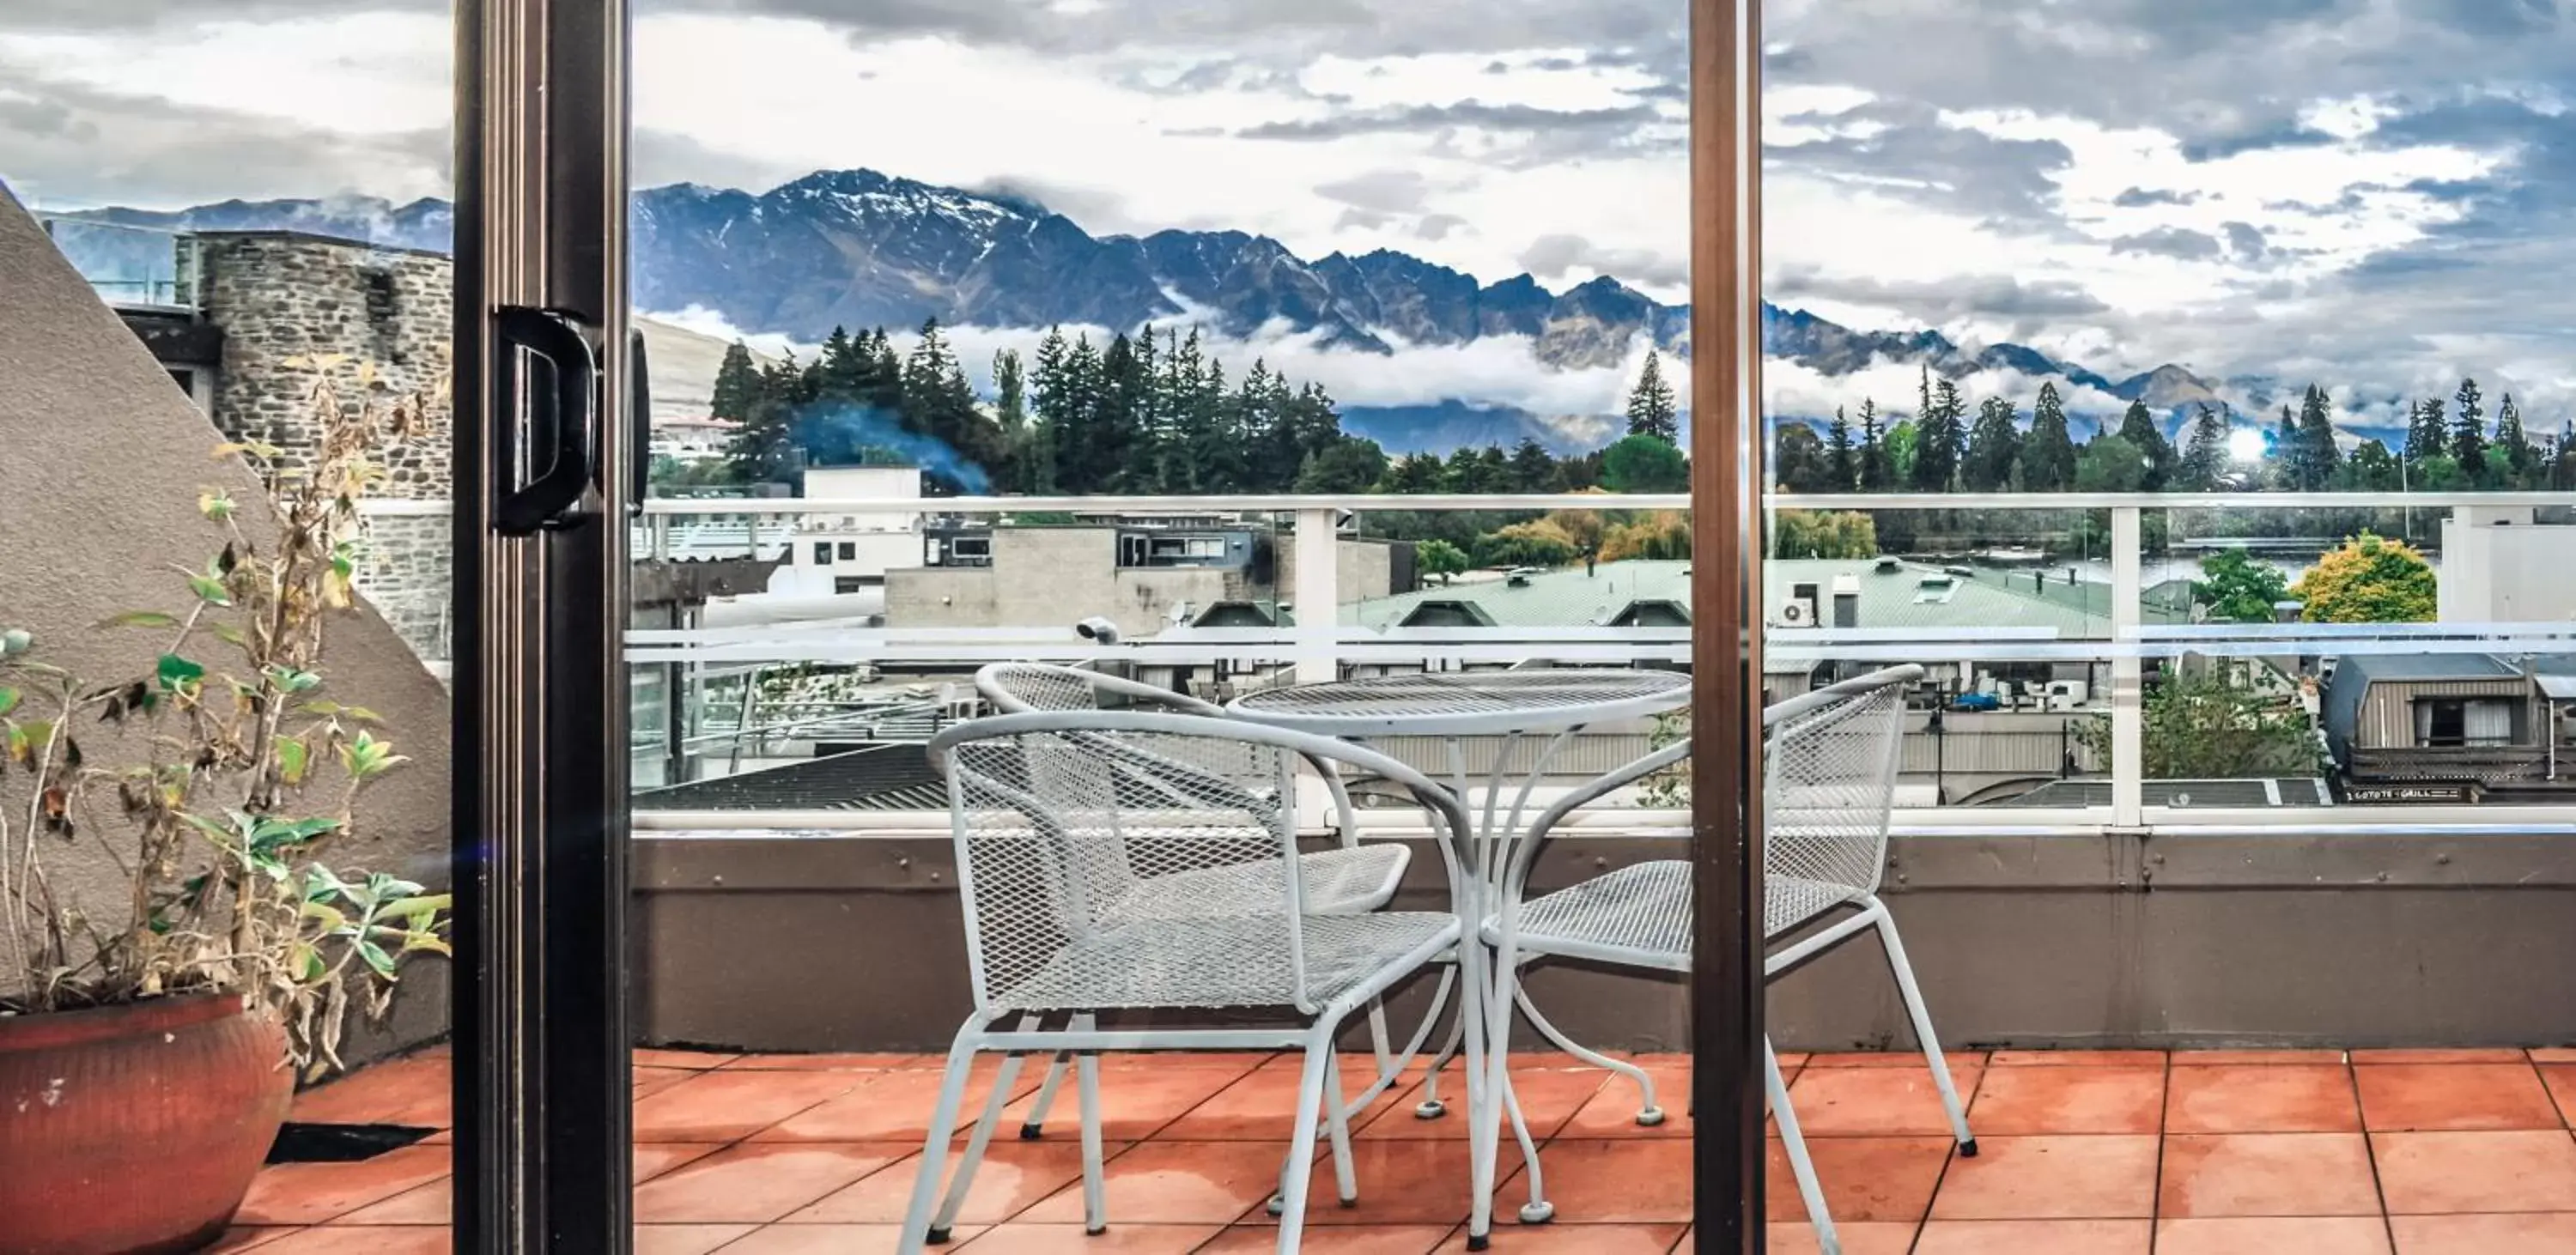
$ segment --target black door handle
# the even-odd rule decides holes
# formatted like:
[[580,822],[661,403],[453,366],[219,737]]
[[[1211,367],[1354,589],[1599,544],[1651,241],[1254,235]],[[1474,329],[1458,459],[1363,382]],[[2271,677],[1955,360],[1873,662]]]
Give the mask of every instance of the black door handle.
[[578,517],[575,509],[598,482],[600,427],[599,369],[595,352],[577,319],[558,311],[504,306],[495,312],[492,413],[500,417],[494,443],[491,526],[504,535],[530,535],[541,529],[567,525]]
[[651,399],[646,339],[640,328],[631,328],[628,339],[631,447],[628,451],[631,472],[628,511],[630,517],[641,517],[649,491],[652,435]]

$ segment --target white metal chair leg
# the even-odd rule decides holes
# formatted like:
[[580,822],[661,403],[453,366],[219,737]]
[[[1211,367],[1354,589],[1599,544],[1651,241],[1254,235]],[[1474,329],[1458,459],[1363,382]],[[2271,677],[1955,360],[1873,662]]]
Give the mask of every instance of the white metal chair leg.
[[1341,1098],[1343,1092],[1337,1053],[1328,1049],[1323,1099],[1327,1128],[1334,1164],[1338,1201],[1344,1208],[1355,1206],[1358,1200],[1358,1190],[1352,1153],[1348,1120]]
[[947,1157],[947,1153],[971,1071],[976,1041],[985,1027],[980,1018],[967,1021],[954,1040],[925,1138],[925,1146],[898,1246],[898,1255],[921,1255],[925,1247]]
[[1460,1053],[1466,1021],[1462,1018],[1452,1024],[1450,1032],[1440,1052],[1434,1059],[1427,1073],[1423,1089],[1423,1100],[1417,1105],[1414,1115],[1419,1119],[1437,1119],[1446,1113],[1447,1106],[1438,1096],[1439,1080],[1447,1064]]
[[1766,1036],[1764,1043],[1766,1092],[1799,1190],[1816,1236],[1821,1255],[1841,1255],[1841,1247],[1811,1159],[1801,1133],[1773,1052]]
[[1525,1225],[1546,1224],[1554,1218],[1555,1210],[1552,1203],[1545,1200],[1543,1179],[1538,1151],[1509,1078],[1507,1054],[1499,1071],[1498,1096],[1511,1123],[1517,1143],[1524,1158],[1525,1172],[1529,1185],[1529,1201],[1522,1206],[1518,1214],[1520,1222]]
[[[1078,1053],[1076,1062],[1086,1234],[1099,1235],[1107,1228],[1099,1088],[1099,1064],[1097,1052]],[[1072,1027],[1075,1032],[1092,1032],[1096,1027],[1095,1016],[1084,1014],[1074,1017]]]
[[[965,1153],[950,1178],[948,1190],[926,1237],[930,1244],[947,1243],[986,1152],[994,1130],[1002,1118],[1023,1060],[1021,1054],[1013,1053],[1003,1057],[984,1110],[971,1133]],[[1029,1016],[1020,1025],[1021,1031],[1032,1031],[1037,1025],[1037,1017]]]
[[1057,1052],[1018,1134],[1022,1140],[1034,1140],[1042,1137],[1043,1127],[1063,1081],[1069,1072],[1073,1056],[1071,1052]]
[[1500,1098],[1494,1093],[1495,1051],[1486,1034],[1496,1007],[1490,978],[1485,973],[1482,946],[1461,946],[1463,1051],[1471,1162],[1471,1206],[1467,1242],[1469,1252],[1482,1252],[1490,1247],[1500,1115],[1494,1105]]
[[1558,1029],[1535,1008],[1523,987],[1515,983],[1514,996],[1522,1013],[1543,1037],[1580,1060],[1627,1077],[1641,1091],[1641,1102],[1636,1121],[1640,1126],[1653,1127],[1664,1122],[1666,1115],[1657,1103],[1653,1080],[1644,1069],[1630,1062],[1611,1057],[1583,1046]]
[[1875,926],[1943,1105],[1962,1156],[1975,1157],[1979,1151],[1936,1033],[1890,913],[1882,901],[1872,896],[1866,909],[1875,915]]
[[[1384,1076],[1393,1070],[1394,1059],[1383,999],[1371,1001],[1367,1014],[1374,1060],[1379,1075]],[[1337,1084],[1332,1092],[1337,1096],[1341,1093]]]
[[1286,1171],[1281,1184],[1282,1206],[1277,1251],[1282,1255],[1294,1255],[1300,1248],[1319,1125],[1325,1117],[1328,1078],[1334,1066],[1333,1024],[1321,1023],[1306,1044],[1300,1079],[1298,1114],[1292,1134]]

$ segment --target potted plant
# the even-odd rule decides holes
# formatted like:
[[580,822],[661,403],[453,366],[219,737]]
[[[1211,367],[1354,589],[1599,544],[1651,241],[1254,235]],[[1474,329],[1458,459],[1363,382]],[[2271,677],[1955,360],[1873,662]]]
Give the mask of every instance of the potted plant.
[[173,567],[173,610],[135,610],[99,626],[146,636],[130,672],[81,677],[47,662],[46,643],[0,614],[0,1166],[0,1252],[69,1253],[192,1249],[222,1234],[286,1116],[295,1083],[338,1066],[342,1031],[353,1009],[384,1013],[402,962],[421,951],[444,953],[447,897],[386,874],[335,870],[329,861],[357,837],[354,803],[369,783],[404,764],[369,709],[335,701],[321,671],[328,622],[355,609],[352,581],[361,552],[358,503],[384,473],[371,455],[417,427],[427,399],[389,396],[360,370],[361,398],[346,401],[321,360],[310,403],[317,445],[299,457],[262,443],[220,445],[216,457],[247,462],[269,499],[242,503],[226,488],[207,489],[197,502],[209,532],[204,560]]

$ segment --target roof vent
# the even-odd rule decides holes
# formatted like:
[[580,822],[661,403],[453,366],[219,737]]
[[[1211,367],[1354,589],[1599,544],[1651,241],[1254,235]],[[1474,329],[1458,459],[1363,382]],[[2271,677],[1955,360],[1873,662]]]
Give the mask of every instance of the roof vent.
[[1885,575],[1898,573],[1901,569],[1901,561],[1894,556],[1882,556],[1876,559],[1875,566],[1876,573]]

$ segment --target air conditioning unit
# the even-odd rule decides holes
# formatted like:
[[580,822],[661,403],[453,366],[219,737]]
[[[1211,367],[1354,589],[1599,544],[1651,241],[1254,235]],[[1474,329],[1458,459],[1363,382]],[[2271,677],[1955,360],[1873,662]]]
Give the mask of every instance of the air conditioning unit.
[[1782,604],[1775,612],[1773,625],[1785,628],[1809,628],[1817,626],[1817,605],[1812,599],[1791,599]]
[[2081,707],[2089,698],[2089,685],[2086,681],[2074,680],[2056,680],[2047,684],[2045,708],[2050,711],[2070,711]]

